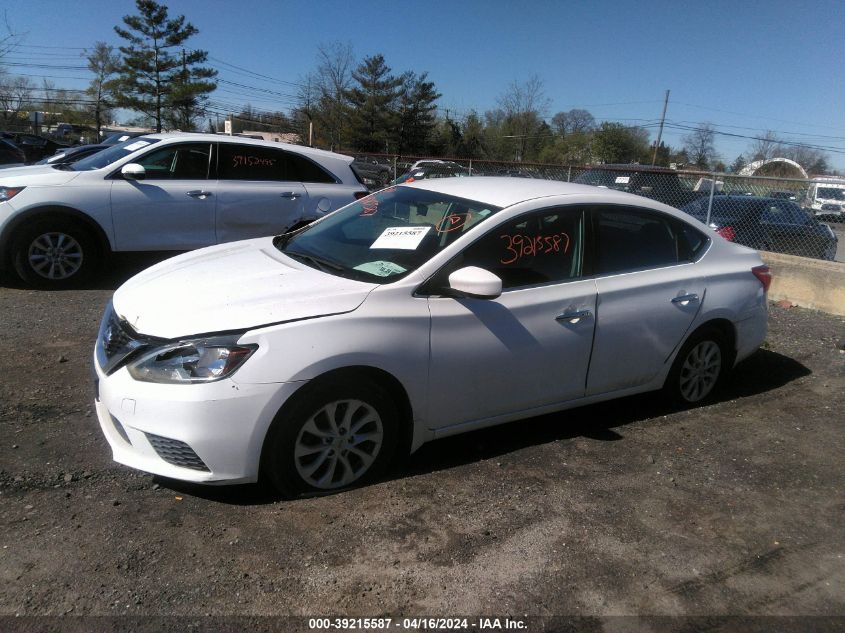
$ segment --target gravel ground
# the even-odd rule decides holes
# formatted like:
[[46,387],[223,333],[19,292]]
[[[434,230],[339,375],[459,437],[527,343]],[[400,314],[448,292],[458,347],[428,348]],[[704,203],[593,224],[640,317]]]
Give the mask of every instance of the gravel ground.
[[845,441],[843,437],[845,320],[816,312],[772,306],[769,336],[762,350],[738,367],[720,402],[692,410],[670,410],[653,394],[514,423],[429,444],[381,483],[333,496],[284,502],[259,485],[210,488],[191,486],[136,472],[113,463],[92,411],[91,353],[101,311],[115,286],[147,261],[119,264],[98,288],[59,292],[27,291],[0,280],[0,580],[0,615],[393,615],[518,614],[541,615],[845,615]]

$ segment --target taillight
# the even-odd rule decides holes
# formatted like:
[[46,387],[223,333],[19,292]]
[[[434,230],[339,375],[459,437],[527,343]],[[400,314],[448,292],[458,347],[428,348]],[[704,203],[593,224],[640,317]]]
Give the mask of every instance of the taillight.
[[369,195],[369,191],[356,191],[354,194],[355,200],[359,200]]
[[751,271],[763,286],[765,292],[768,292],[772,279],[772,274],[770,268],[766,265],[761,265],[752,268]]
[[736,231],[731,225],[727,225],[720,228],[716,231],[720,236],[729,241],[734,241],[736,235]]

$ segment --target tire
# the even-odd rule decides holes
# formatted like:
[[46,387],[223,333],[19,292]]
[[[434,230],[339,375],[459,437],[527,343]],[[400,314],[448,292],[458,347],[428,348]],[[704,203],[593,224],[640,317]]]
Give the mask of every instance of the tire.
[[368,379],[339,380],[331,379],[305,386],[303,394],[295,394],[293,404],[280,410],[267,435],[262,452],[262,473],[279,492],[286,497],[332,493],[370,482],[383,472],[391,460],[397,443],[398,429],[398,415],[396,406],[383,388]]
[[674,403],[685,406],[704,404],[713,397],[722,383],[731,365],[732,353],[725,341],[724,336],[717,328],[706,328],[692,335],[684,344],[676,358],[664,385],[664,393]]
[[47,288],[57,288],[71,287],[90,277],[99,263],[101,251],[96,240],[88,229],[72,219],[57,217],[44,217],[27,224],[17,231],[12,242],[12,261],[16,272],[23,282],[31,286]]

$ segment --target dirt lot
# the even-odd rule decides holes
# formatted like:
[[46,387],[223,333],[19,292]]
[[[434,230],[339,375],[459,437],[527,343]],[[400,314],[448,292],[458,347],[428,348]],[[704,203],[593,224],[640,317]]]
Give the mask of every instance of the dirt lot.
[[25,291],[0,282],[0,615],[380,615],[682,615],[845,615],[845,438],[844,319],[800,309],[773,307],[766,347],[739,367],[721,402],[685,412],[667,409],[656,396],[644,396],[520,422],[429,444],[381,484],[333,496],[283,503],[259,486],[195,488],[114,465],[91,408],[90,355],[101,312],[113,288],[141,266],[133,260],[116,268],[100,288],[61,292]]

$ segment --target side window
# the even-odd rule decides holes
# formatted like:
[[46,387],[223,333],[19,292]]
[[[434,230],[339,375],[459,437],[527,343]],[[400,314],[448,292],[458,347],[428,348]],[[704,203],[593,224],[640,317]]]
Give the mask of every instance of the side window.
[[469,246],[438,275],[439,285],[445,285],[449,273],[466,266],[476,266],[487,270],[501,277],[504,289],[566,281],[580,277],[582,263],[583,215],[582,209],[560,208],[533,213],[516,219],[497,227]]
[[146,172],[145,180],[202,180],[207,178],[208,174],[210,150],[210,143],[191,143],[187,144],[171,145],[149,153],[139,158],[137,162],[144,167]]
[[241,145],[229,143],[220,143],[219,152],[218,173],[220,179],[259,181],[286,181],[320,183],[335,183],[336,179],[316,164],[304,157],[280,149],[255,145]]
[[609,209],[595,211],[595,224],[597,236],[596,274],[606,274],[653,267],[658,267],[675,264],[688,258],[690,253],[679,253],[679,243],[674,220],[656,213],[638,210]]
[[710,242],[710,238],[695,228],[681,221],[675,221],[673,224],[677,238],[678,248],[678,257],[679,261],[695,261]]
[[285,152],[288,162],[288,180],[292,180],[301,182],[320,183],[333,183],[337,182],[336,178],[328,173],[318,165],[306,158],[298,155],[292,152]]
[[258,145],[242,145],[222,142],[219,144],[218,177],[222,180],[276,181],[287,181],[285,153],[278,149],[265,147]]

